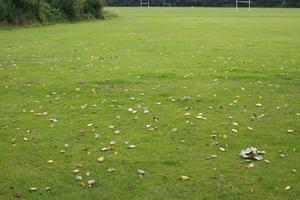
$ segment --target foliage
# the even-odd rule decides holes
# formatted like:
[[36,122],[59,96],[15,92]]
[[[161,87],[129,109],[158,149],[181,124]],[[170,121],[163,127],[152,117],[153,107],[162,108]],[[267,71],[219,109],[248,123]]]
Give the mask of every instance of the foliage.
[[68,20],[78,20],[90,18],[102,18],[102,9],[104,4],[104,0],[13,0],[2,0],[0,3],[0,22],[4,22],[16,25],[35,23],[43,23],[61,20],[67,19]]
[[[216,7],[225,6],[234,6],[235,4],[235,0],[150,0],[152,6],[161,6],[165,3],[171,3],[172,6],[212,6]],[[258,0],[253,0],[252,3],[253,6],[266,7],[300,7],[300,0],[266,0],[262,1]],[[113,6],[139,6],[139,4],[140,0],[108,0],[108,5]]]

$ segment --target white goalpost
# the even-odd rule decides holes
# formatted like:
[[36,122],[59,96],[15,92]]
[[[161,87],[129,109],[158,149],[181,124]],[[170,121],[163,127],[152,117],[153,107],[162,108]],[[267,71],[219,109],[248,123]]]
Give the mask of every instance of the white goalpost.
[[238,7],[240,2],[241,3],[248,4],[248,12],[252,11],[251,10],[251,0],[236,0],[236,12],[238,12]]
[[[248,4],[248,12],[251,12],[251,0],[236,0],[236,12],[238,12],[239,4]],[[148,7],[149,9],[150,5],[150,0],[140,0],[140,7]],[[163,1],[162,6],[171,6],[171,3],[169,3],[164,0]]]
[[150,5],[150,0],[140,0],[140,7],[142,7],[147,6],[149,9]]

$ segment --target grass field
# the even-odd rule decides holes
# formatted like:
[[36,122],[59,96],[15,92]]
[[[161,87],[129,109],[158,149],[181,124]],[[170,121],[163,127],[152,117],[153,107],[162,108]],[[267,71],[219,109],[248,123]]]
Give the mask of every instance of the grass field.
[[[117,11],[121,17],[110,20],[53,25],[41,27],[6,29],[0,31],[0,199],[20,198],[27,199],[206,199],[300,199],[300,9],[264,9],[254,8],[252,14],[242,9],[238,14],[231,8],[109,8]],[[265,151],[264,161],[252,161],[253,165],[239,157],[240,150],[252,146]],[[97,182],[92,188],[87,187],[87,181],[93,179]],[[78,174],[83,180],[76,180],[75,169],[79,170]],[[140,177],[137,170],[145,170],[145,175]],[[190,177],[187,181],[180,180],[181,175]],[[105,157],[103,162],[96,161],[101,156]],[[30,187],[36,187],[38,191],[30,191]],[[136,147],[129,149],[130,144]],[[107,151],[100,150],[108,147]]]

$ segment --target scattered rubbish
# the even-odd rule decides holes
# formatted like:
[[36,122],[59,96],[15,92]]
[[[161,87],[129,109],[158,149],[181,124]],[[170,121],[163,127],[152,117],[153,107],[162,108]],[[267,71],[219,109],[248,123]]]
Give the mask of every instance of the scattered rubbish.
[[246,149],[241,150],[240,155],[242,158],[247,159],[256,160],[258,161],[263,160],[263,156],[261,156],[267,153],[264,151],[260,151],[256,149],[258,148],[251,147]]

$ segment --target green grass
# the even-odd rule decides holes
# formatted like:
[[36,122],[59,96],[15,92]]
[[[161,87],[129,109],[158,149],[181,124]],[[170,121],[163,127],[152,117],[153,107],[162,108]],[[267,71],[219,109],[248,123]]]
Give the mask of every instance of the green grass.
[[[300,117],[295,113],[300,113],[300,9],[253,9],[252,14],[242,9],[237,15],[232,8],[111,8],[119,13],[120,17],[112,20],[85,22],[30,28],[0,30],[0,199],[8,199],[20,193],[22,199],[213,199],[300,199]],[[268,152],[264,158],[272,162],[254,161],[254,168],[249,169],[246,162],[239,157],[240,150],[251,145]],[[81,163],[80,174],[85,184],[90,179],[95,179],[97,183],[93,188],[83,187],[72,172]],[[122,131],[119,135],[115,135],[108,125],[114,125]],[[137,169],[147,172],[143,178],[138,177]],[[208,120],[195,119],[200,111]],[[125,140],[137,146],[128,150]],[[97,163],[97,158],[102,155],[106,158],[103,163]],[[178,180],[181,175],[189,176],[189,181]],[[286,158],[279,157],[280,151],[289,153]],[[112,146],[109,152],[101,152],[101,148]],[[158,128],[154,131],[148,131],[147,124]],[[130,107],[138,111],[135,115],[127,111]],[[35,116],[41,112],[48,112],[48,116]],[[151,111],[147,114],[142,113],[144,106]],[[213,154],[219,155],[216,159],[206,159]],[[30,192],[29,187],[37,187],[38,191]],[[78,133],[83,129],[87,132],[83,137]],[[116,145],[108,145],[111,140],[117,141]],[[58,119],[57,123],[50,122],[49,118]],[[107,168],[115,168],[115,172],[109,173]],[[46,186],[52,187],[48,192],[43,191]],[[219,147],[225,148],[227,152],[220,152]],[[293,129],[294,133],[288,134],[287,129]],[[54,160],[54,164],[48,164],[47,160]],[[190,118],[183,115],[190,111]],[[289,191],[285,191],[286,186],[292,187]],[[95,138],[95,133],[100,134],[100,138]],[[249,131],[246,127],[252,127],[254,131]],[[177,128],[178,132],[172,132],[172,128]],[[234,127],[239,133],[231,132]],[[216,140],[210,137],[218,134]],[[157,123],[153,117],[160,118]],[[93,122],[93,127],[86,126]],[[185,122],[190,120],[194,125]],[[64,148],[65,143],[71,146]],[[63,148],[66,153],[60,153]]]

